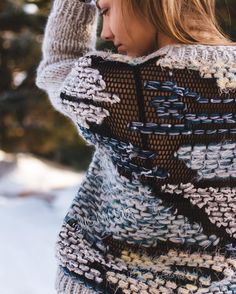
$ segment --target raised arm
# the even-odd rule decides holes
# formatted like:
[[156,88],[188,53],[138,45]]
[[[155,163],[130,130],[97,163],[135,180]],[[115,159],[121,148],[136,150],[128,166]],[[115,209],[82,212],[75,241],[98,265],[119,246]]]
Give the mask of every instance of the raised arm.
[[78,0],[54,0],[54,2],[46,25],[42,48],[42,59],[37,69],[36,85],[47,92],[51,102],[55,109],[62,112],[59,96],[62,83],[72,68],[75,61],[87,52],[95,48],[96,35],[97,15],[96,8],[93,2],[89,3],[84,3]]

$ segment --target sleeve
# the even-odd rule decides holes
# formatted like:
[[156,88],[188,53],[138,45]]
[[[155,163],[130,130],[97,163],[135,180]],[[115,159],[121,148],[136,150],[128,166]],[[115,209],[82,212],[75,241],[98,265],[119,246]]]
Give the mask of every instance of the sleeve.
[[42,47],[42,59],[37,69],[36,76],[36,86],[45,91],[46,91],[52,104],[56,110],[64,114],[59,96],[60,96],[60,89],[64,80],[71,70],[76,60],[89,51],[94,50],[96,38],[97,16],[97,10],[95,5],[92,1],[66,0],[54,0],[54,2],[46,25]]

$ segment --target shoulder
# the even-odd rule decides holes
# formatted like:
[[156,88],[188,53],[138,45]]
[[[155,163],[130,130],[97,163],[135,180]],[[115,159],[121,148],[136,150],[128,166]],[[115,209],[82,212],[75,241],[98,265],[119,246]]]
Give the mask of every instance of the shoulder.
[[167,48],[166,53],[155,63],[163,67],[184,69],[186,68],[190,70],[198,70],[202,78],[215,78],[219,87],[221,91],[227,93],[231,91],[236,92],[236,46],[220,45],[204,45],[200,44],[194,45],[185,45],[181,44],[179,45],[174,45]]
[[[194,45],[182,44],[172,44],[163,47],[149,55],[135,58],[119,54],[115,54],[109,51],[90,51],[82,57],[78,58],[74,65],[70,75],[68,76],[69,84],[72,84],[84,77],[96,85],[100,81],[105,85],[103,78],[109,71],[120,73],[124,70],[124,74],[128,71],[132,72],[134,66],[143,68],[148,64],[152,63],[152,69],[156,66],[156,71],[163,71],[171,69],[181,71],[181,76],[185,74],[189,75],[189,71],[197,71],[201,79],[213,79],[216,81],[220,94],[232,92],[236,93],[236,46],[216,45],[206,45],[198,44]],[[115,62],[117,66],[113,66]]]
[[201,69],[205,65],[211,65],[215,64],[216,67],[225,66],[235,67],[236,61],[236,46],[220,45],[208,45],[198,44],[194,45],[180,44],[168,45],[170,46],[163,47],[163,57],[159,60],[158,60],[157,64],[164,66],[182,68],[197,69],[197,70]]
[[191,63],[195,63],[201,59],[205,62],[219,61],[236,62],[236,46],[230,45],[215,45],[193,44],[171,44],[165,46],[150,54],[145,56],[137,57],[131,57],[124,55],[112,53],[111,51],[96,51],[96,50],[88,52],[85,57],[97,56],[103,58],[104,60],[124,62],[130,64],[141,64],[154,58],[158,57],[160,59],[159,64],[164,64],[164,60],[170,59],[178,63],[183,65]]
[[236,91],[236,46],[230,45],[224,45],[184,44],[171,44],[161,48],[149,55],[136,58],[114,53],[101,51],[92,51],[86,54],[84,58],[90,61],[94,59],[97,61],[101,60],[103,62],[107,61],[110,62],[117,62],[124,63],[131,66],[142,66],[151,61],[160,69],[165,70],[166,68],[177,69],[185,69],[198,71],[202,78],[212,78],[216,79],[219,88],[221,92]]

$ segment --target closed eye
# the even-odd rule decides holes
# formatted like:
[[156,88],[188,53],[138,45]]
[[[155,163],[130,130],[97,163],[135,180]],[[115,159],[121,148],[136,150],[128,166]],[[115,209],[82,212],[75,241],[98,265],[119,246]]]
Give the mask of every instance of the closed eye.
[[101,9],[99,12],[100,15],[102,16],[106,15],[109,9],[107,8],[105,9]]

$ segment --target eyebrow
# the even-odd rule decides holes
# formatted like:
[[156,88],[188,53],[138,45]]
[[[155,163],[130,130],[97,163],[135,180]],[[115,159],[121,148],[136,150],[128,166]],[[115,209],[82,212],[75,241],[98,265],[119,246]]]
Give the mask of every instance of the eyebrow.
[[100,1],[98,0],[96,0],[96,6],[100,11],[101,9],[101,7],[100,7],[98,2]]

